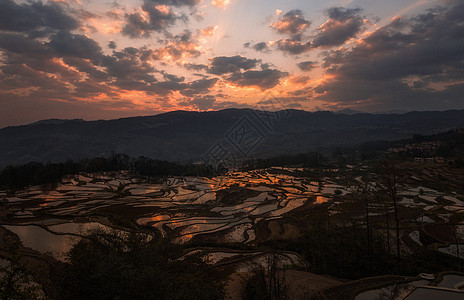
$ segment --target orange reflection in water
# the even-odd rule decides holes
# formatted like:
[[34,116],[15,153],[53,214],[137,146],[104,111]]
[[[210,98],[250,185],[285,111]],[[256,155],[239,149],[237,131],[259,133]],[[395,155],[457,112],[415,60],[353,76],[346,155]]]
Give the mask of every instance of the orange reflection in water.
[[316,196],[316,200],[315,203],[317,204],[321,204],[327,202],[329,199],[327,197],[321,196]]
[[154,222],[158,222],[160,221],[167,220],[171,217],[168,215],[156,215],[158,216],[151,217],[150,220]]
[[44,200],[46,201],[38,205],[41,207],[46,207],[50,205],[46,202],[51,202],[55,200],[52,198],[47,198]]

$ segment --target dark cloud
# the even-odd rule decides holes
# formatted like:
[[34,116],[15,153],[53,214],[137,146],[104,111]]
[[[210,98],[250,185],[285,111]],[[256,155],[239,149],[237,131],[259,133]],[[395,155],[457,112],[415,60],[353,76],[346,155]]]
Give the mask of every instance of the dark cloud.
[[449,106],[457,106],[464,107],[463,94],[457,94],[463,89],[455,82],[462,82],[464,78],[464,54],[462,50],[464,46],[464,2],[451,7],[428,10],[425,14],[414,17],[394,20],[388,25],[376,30],[351,49],[336,50],[327,52],[323,64],[332,79],[326,81],[315,89],[316,97],[322,100],[355,103],[362,103],[366,105],[392,107],[407,109],[420,107],[424,109],[442,109]]
[[2,63],[0,66],[0,91],[3,95],[7,95],[21,89],[31,97],[47,97],[51,99],[63,97],[68,97],[71,91],[70,86],[66,83],[73,83],[80,80],[80,73],[67,67],[59,61],[59,56],[55,50],[46,43],[27,37],[21,33],[0,33],[0,48],[2,51]]
[[187,95],[189,96],[199,94],[205,94],[209,92],[212,87],[217,83],[218,79],[219,78],[214,78],[208,79],[204,78],[204,79],[197,80],[190,83],[189,83],[187,88],[181,92],[183,95]]
[[278,49],[284,52],[295,55],[304,53],[312,49],[312,47],[311,42],[302,42],[298,40],[288,39],[279,39],[276,44]]
[[[75,87],[72,93],[73,97],[88,98],[95,97],[104,94],[111,97],[116,97],[119,95],[112,88],[107,85],[103,83],[96,82],[91,80],[86,80],[75,83]],[[117,106],[119,104],[114,104]]]
[[165,80],[167,81],[161,81],[154,84],[150,90],[155,93],[161,95],[166,95],[170,94],[174,91],[180,91],[186,89],[188,84],[186,83],[175,81]]
[[283,15],[280,19],[271,25],[272,29],[281,34],[286,34],[294,36],[301,34],[309,28],[311,22],[307,20],[303,17],[303,12],[297,9],[296,10],[292,10]]
[[146,2],[153,4],[157,4],[175,6],[194,6],[200,3],[202,1],[200,0],[149,0]]
[[[197,55],[191,33],[187,32],[168,38],[166,46],[156,49],[128,47],[119,51],[115,51],[110,55],[105,55],[97,42],[84,35],[76,34],[65,31],[59,31],[49,37],[49,41],[42,41],[20,33],[0,33],[0,48],[2,52],[2,65],[0,65],[0,82],[2,93],[7,93],[18,89],[34,87],[38,88],[28,97],[47,97],[71,101],[76,97],[91,97],[104,94],[110,97],[116,96],[115,91],[119,90],[142,91],[150,94],[167,95],[175,91],[180,91],[186,95],[206,94],[219,79],[203,79],[187,83],[183,82],[184,78],[154,69],[152,62],[168,56],[179,58],[186,54],[191,55]],[[158,73],[163,75],[163,81],[159,81],[156,77]]]
[[275,43],[277,49],[288,54],[297,55],[318,48],[326,48],[341,45],[351,38],[355,36],[364,29],[364,23],[363,18],[359,15],[362,9],[348,9],[337,7],[328,8],[328,13],[329,19],[323,24],[316,29],[315,34],[311,39],[302,35],[310,24],[300,20],[301,16],[301,11],[292,11],[288,13],[277,22],[271,26],[279,32],[289,34],[290,38],[282,38]]
[[[148,38],[153,31],[164,31],[168,27],[174,24],[180,17],[176,15],[170,7],[165,5],[164,1],[160,1],[144,0],[141,9],[149,16],[147,21],[140,13],[136,12],[126,15],[126,23],[122,30],[122,33],[132,38],[143,37]],[[158,6],[155,4],[162,4],[165,6]],[[177,2],[184,2],[182,1],[174,1]]]
[[63,58],[64,63],[78,70],[79,72],[86,73],[92,81],[98,82],[105,81],[109,79],[108,73],[101,70],[100,70],[90,61],[86,59],[79,58],[73,57],[67,57]]
[[347,9],[339,7],[333,7],[328,9],[329,20],[319,27],[318,28],[319,32],[315,37],[312,43],[314,48],[321,47],[329,47],[341,45],[349,39],[355,36],[363,29],[363,19],[359,14],[362,9]]
[[[275,42],[275,47],[279,50],[286,53],[294,55],[301,54],[312,49],[312,45],[311,41],[304,41],[305,37],[303,35],[311,25],[310,21],[304,18],[302,10],[296,9],[286,13],[270,26],[272,29],[281,34],[290,36],[289,37],[283,38]],[[253,49],[259,52],[269,52],[270,50],[268,44],[264,42],[253,44],[244,45]]]
[[[131,38],[144,37],[148,38],[152,30],[154,30],[152,25],[142,17],[142,15],[136,12],[137,13],[127,14],[126,17],[126,22],[127,22],[124,26],[122,30],[122,34],[131,37]],[[174,19],[168,22],[164,22],[169,25],[173,24],[176,20]],[[160,25],[158,30],[165,28]]]
[[327,10],[329,18],[332,20],[336,20],[342,22],[348,21],[354,18],[357,18],[359,13],[363,10],[360,8],[347,9],[342,7],[332,7]]
[[83,35],[71,33],[67,31],[60,31],[57,33],[52,35],[49,42],[43,42],[37,39],[31,38],[19,33],[0,33],[0,48],[6,53],[8,58],[13,58],[17,55],[22,55],[21,60],[30,61],[33,59],[50,59],[54,57],[73,57],[91,59],[97,61],[102,57],[101,49],[97,42]]
[[166,59],[177,61],[184,57],[197,57],[201,55],[201,53],[198,49],[198,42],[190,31],[186,30],[180,34],[173,36],[169,36],[166,40],[162,41],[166,45],[153,50],[151,55],[153,59],[158,60],[168,60]]
[[243,44],[243,46],[246,48],[250,48],[255,50],[256,51],[260,52],[269,53],[270,51],[268,44],[265,42],[259,42],[252,45],[250,42],[248,42]]
[[298,68],[303,71],[311,71],[315,66],[316,68],[317,63],[313,61],[304,61],[297,64]]
[[200,110],[206,111],[205,110],[213,109],[214,108],[216,103],[216,99],[214,96],[210,95],[204,95],[206,96],[196,97],[189,102],[189,104],[194,106]]
[[279,84],[281,78],[287,76],[288,74],[275,69],[265,69],[258,71],[251,70],[241,73],[234,73],[227,77],[227,80],[235,85],[243,87],[250,86],[258,87],[263,90],[269,89]]
[[[200,94],[206,94],[217,82],[219,78],[205,78],[190,82],[184,82],[185,78],[181,77],[161,71],[155,70],[148,61],[153,57],[149,54],[143,53],[152,51],[144,48],[140,49],[129,47],[119,52],[113,52],[113,56],[106,58],[107,73],[112,79],[110,84],[122,89],[143,91],[154,94],[163,95],[168,95],[177,90],[184,95],[189,96]],[[163,81],[156,80],[155,73],[161,73],[163,77]]]
[[122,33],[132,38],[144,37],[146,38],[150,36],[152,32],[163,32],[169,27],[175,24],[177,20],[188,20],[186,15],[174,12],[173,7],[179,7],[183,6],[192,7],[200,3],[202,0],[144,0],[141,8],[148,16],[147,20],[140,12],[134,12],[130,14],[126,14],[126,23],[122,29]]
[[[255,59],[251,59],[241,56],[234,56],[228,57],[222,56],[211,59],[211,63],[207,72],[211,74],[222,75],[224,80],[234,85],[243,87],[250,86],[257,87],[263,90],[271,88],[279,84],[281,78],[287,76],[288,74],[275,69],[271,69],[269,64],[260,62],[262,60]],[[255,70],[258,66],[261,70]]]
[[108,44],[108,48],[112,49],[116,49],[117,47],[116,43],[113,41],[109,41]]
[[59,56],[71,56],[81,58],[94,59],[98,59],[102,54],[102,50],[98,43],[95,40],[91,39],[84,35],[76,34],[71,33],[67,31],[61,31],[56,34],[52,35],[48,44]]
[[191,97],[193,96],[197,97],[201,94],[207,94],[214,86],[219,79],[217,78],[213,78],[209,79],[205,78],[198,80],[190,82],[184,83],[184,77],[180,78],[175,76],[169,75],[171,76],[164,76],[165,81],[155,83],[150,87],[150,91],[163,95],[164,94],[168,94],[174,91],[179,91],[182,95]]
[[245,108],[245,107],[249,108],[250,106],[246,104],[240,104],[236,102],[230,101],[217,101],[217,98],[222,96],[220,95],[203,95],[199,96],[196,96],[192,98],[185,99],[185,100],[179,103],[181,106],[188,107],[192,107],[193,109],[197,109],[201,111],[213,110],[217,110],[234,107],[235,108]]
[[[324,66],[335,72],[363,79],[382,79],[399,78],[409,76],[427,76],[431,75],[438,76],[437,79],[442,79],[448,75],[457,76],[454,71],[463,67],[464,52],[461,50],[464,43],[464,4],[463,4],[439,13],[435,12],[409,19],[401,20],[402,25],[398,28],[399,20],[379,29],[364,39],[362,43],[349,51],[329,51],[324,60]],[[463,14],[457,18],[455,12],[460,10]]]
[[65,12],[62,5],[53,2],[45,4],[41,2],[32,1],[27,3],[17,4],[11,0],[0,0],[0,30],[16,32],[24,32],[33,33],[36,35],[43,35],[52,31],[59,30],[69,30],[76,29],[79,25],[78,21]]
[[185,107],[190,107],[197,110],[204,111],[215,109],[217,105],[216,98],[214,95],[203,95],[199,96],[196,96],[191,98],[187,98],[180,102],[179,105]]
[[160,73],[163,73],[163,78],[168,81],[175,82],[184,82],[185,80],[185,78],[184,77],[180,77],[176,75],[172,74],[169,74],[163,71]]
[[[40,21],[32,20],[26,24],[21,23],[18,27],[0,27],[0,53],[2,57],[0,68],[0,91],[2,96],[16,93],[20,90],[27,98],[74,101],[78,98],[88,98],[104,95],[108,97],[118,97],[121,90],[138,91],[164,96],[177,91],[189,96],[205,95],[216,83],[219,78],[205,78],[190,82],[184,82],[185,79],[154,68],[153,61],[170,59],[174,61],[186,57],[195,57],[200,55],[196,38],[187,30],[177,35],[172,35],[166,32],[164,40],[157,41],[164,46],[155,49],[128,47],[115,52],[116,42],[110,41],[107,46],[114,51],[109,55],[104,54],[98,43],[85,35],[71,32],[67,26],[48,24],[48,20],[43,13]],[[31,14],[30,7],[44,8],[44,5],[33,2],[29,4],[13,5],[9,1],[0,3],[5,7],[7,4],[18,10]],[[194,5],[199,1],[170,1],[171,6]],[[47,28],[47,35],[35,35],[30,33],[42,28]],[[192,68],[205,70],[209,67],[205,65],[191,65]],[[159,1],[151,4],[163,4],[168,2]],[[59,6],[55,6],[59,11],[65,13]],[[160,10],[169,13],[164,6]],[[161,79],[157,78],[158,73],[162,75]],[[38,9],[36,14],[42,11]]]
[[260,43],[256,43],[250,47],[259,52],[267,52],[269,51],[268,46],[266,42],[258,42]]
[[241,70],[248,70],[253,68],[257,66],[260,60],[256,59],[249,59],[245,57],[237,55],[238,56],[233,56],[229,57],[223,56],[213,58],[209,67],[208,72],[209,73],[217,75],[221,75],[229,73],[239,72]]
[[106,67],[106,73],[114,80],[110,83],[116,86],[128,90],[141,90],[143,91],[150,90],[150,86],[157,81],[153,73],[156,71],[147,61],[143,59],[145,57],[143,53],[147,49],[139,49],[132,47],[128,47],[120,51],[114,51],[112,57],[105,57],[102,65]]
[[1,66],[1,77],[0,86],[3,91],[13,90],[18,88],[25,87],[29,88],[33,87],[45,89],[48,87],[56,88],[56,83],[48,77],[43,75],[41,71],[30,68],[28,66],[19,64],[6,64]]
[[34,39],[29,38],[19,33],[0,33],[0,49],[9,54],[7,58],[12,56],[14,54],[24,55],[33,58],[31,57],[49,58],[53,56],[50,48],[44,43]]
[[261,43],[257,43],[251,47],[257,51],[265,51],[267,48],[267,43],[263,42],[259,42]]
[[203,64],[198,64],[186,63],[182,65],[182,66],[188,70],[190,70],[199,71],[208,69],[208,66]]
[[280,111],[290,109],[301,109],[302,107],[301,102],[303,102],[308,101],[306,97],[302,98],[296,97],[273,97],[275,98],[271,98],[263,100],[262,100],[256,103],[259,110],[272,111],[277,112],[275,111]]
[[310,77],[306,76],[292,76],[289,81],[291,84],[304,85],[308,83],[311,79]]

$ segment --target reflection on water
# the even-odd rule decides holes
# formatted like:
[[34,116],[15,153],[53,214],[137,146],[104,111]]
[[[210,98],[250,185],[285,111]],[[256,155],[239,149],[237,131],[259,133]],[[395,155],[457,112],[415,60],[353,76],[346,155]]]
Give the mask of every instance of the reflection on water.
[[[442,247],[438,248],[438,251],[457,257],[463,259],[464,257],[464,244],[458,244],[459,248],[456,245],[457,244],[451,244],[447,247]],[[459,249],[459,252],[458,250]],[[458,256],[459,254],[459,257]]]
[[171,218],[169,215],[156,215],[156,216],[144,218],[139,218],[137,221],[138,224],[141,225],[145,225],[149,223],[156,223],[161,221],[168,220]]
[[[355,300],[361,300],[382,299],[405,299],[403,297],[413,290],[415,287],[420,286],[428,285],[430,282],[426,280],[421,280],[405,283],[392,285],[378,289],[366,291],[356,295]],[[430,298],[416,298],[419,299],[438,299],[436,298]]]
[[284,207],[271,212],[270,215],[274,217],[279,216],[279,217],[284,214],[290,211],[303,205],[307,200],[307,198],[297,198],[295,199],[289,199],[287,202],[286,206]]
[[318,196],[320,195],[316,196],[316,200],[315,203],[320,204],[324,203],[329,201],[329,198],[322,196]]
[[[307,178],[301,178],[286,174],[277,174],[276,170],[257,170],[246,172],[237,172],[212,178],[194,177],[171,177],[162,183],[151,183],[141,178],[132,178],[126,173],[116,174],[112,177],[91,174],[75,176],[63,179],[56,190],[45,193],[36,187],[12,197],[7,198],[8,202],[22,207],[22,211],[17,211],[16,215],[25,224],[27,218],[38,217],[35,222],[45,221],[44,216],[49,218],[65,216],[70,219],[90,220],[96,215],[126,215],[125,210],[130,208],[131,216],[138,225],[148,225],[156,228],[163,234],[168,230],[185,241],[200,233],[208,233],[223,231],[227,236],[226,240],[245,241],[249,242],[255,239],[254,225],[259,221],[278,218],[314,199],[314,204],[321,204],[329,200],[334,189],[343,189],[335,184],[322,181],[309,182]],[[233,205],[225,205],[216,198],[216,192],[231,187],[243,187],[243,194],[250,190],[259,192],[257,196],[250,197]],[[59,224],[46,224],[51,232],[77,234],[81,231],[96,228],[103,228],[102,224],[89,222],[84,225],[77,225],[73,223]],[[37,227],[30,227],[48,238],[54,239],[58,236]],[[288,173],[293,169],[286,169]],[[43,201],[29,201],[33,199]]]
[[455,286],[461,283],[464,283],[464,276],[460,275],[448,274],[450,275],[444,275],[442,280],[437,286],[441,287],[450,288],[455,288]]
[[24,246],[38,251],[44,253],[51,253],[56,258],[60,260],[64,260],[64,253],[68,252],[71,248],[79,239],[78,237],[67,235],[60,235],[54,234],[38,226],[30,225],[26,226],[22,226],[2,225],[4,227],[18,235],[20,239]]
[[57,233],[76,234],[85,234],[89,231],[94,230],[102,230],[108,232],[112,230],[110,227],[101,224],[96,222],[91,222],[89,223],[66,223],[50,226],[48,226],[48,229],[53,232]]

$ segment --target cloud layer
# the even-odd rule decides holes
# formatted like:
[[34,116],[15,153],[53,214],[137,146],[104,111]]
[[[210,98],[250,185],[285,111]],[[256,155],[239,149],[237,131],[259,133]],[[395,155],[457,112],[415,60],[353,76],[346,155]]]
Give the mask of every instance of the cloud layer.
[[31,109],[21,115],[36,115],[41,106],[45,116],[60,117],[53,105],[62,109],[65,117],[89,110],[89,115],[118,116],[183,109],[206,110],[230,107],[253,107],[274,98],[287,106],[313,110],[349,108],[370,111],[399,109],[414,110],[464,108],[464,4],[460,1],[448,1],[408,15],[382,20],[363,7],[326,7],[317,13],[296,7],[285,11],[270,7],[277,12],[264,20],[253,18],[252,11],[237,12],[247,3],[236,1],[164,0],[141,0],[133,6],[124,6],[118,3],[104,4],[94,11],[78,1],[2,0],[0,4],[0,118],[11,120],[10,111]]
[[366,106],[370,105],[381,108],[398,107],[405,109],[429,109],[452,108],[463,101],[464,57],[464,3],[446,9],[438,7],[418,16],[403,18],[396,18],[389,24],[376,30],[358,43],[355,47],[348,49],[331,50],[324,55],[323,64],[331,78],[315,88],[315,94],[317,98],[329,101],[337,101],[350,104],[364,102]]

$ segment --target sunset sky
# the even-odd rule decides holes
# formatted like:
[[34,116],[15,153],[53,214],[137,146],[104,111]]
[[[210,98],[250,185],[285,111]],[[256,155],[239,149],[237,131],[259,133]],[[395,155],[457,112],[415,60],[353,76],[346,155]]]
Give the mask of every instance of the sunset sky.
[[260,109],[342,110],[346,108],[369,112],[393,111],[464,109],[464,1],[442,0],[303,0],[114,0],[46,0],[42,1],[0,0],[0,127],[23,124],[50,118],[80,118],[88,120],[150,115],[176,110],[202,111],[249,107]]

